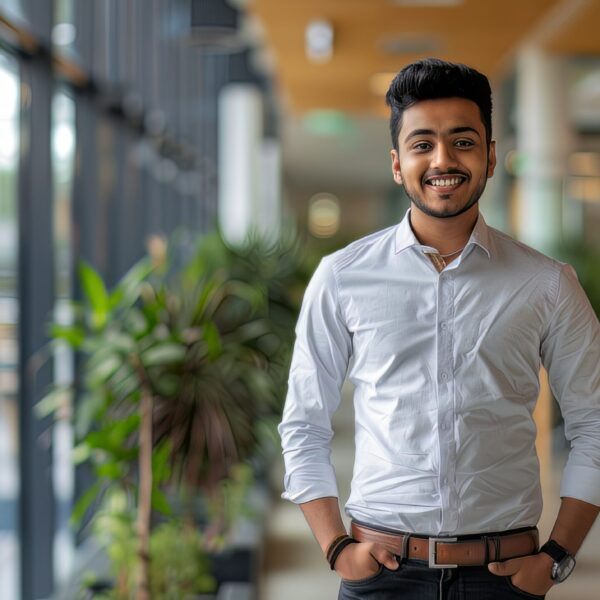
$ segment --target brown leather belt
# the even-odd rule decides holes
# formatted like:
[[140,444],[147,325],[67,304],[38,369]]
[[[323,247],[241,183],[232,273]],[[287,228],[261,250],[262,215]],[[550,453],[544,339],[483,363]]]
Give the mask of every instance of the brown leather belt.
[[428,537],[409,534],[388,532],[352,522],[351,527],[352,537],[360,542],[373,542],[381,545],[402,559],[413,559],[427,561],[430,568],[454,568],[460,566],[482,566],[492,562],[533,554],[538,551],[539,537],[537,527],[513,533],[490,534],[477,537],[470,536],[466,539],[447,537]]

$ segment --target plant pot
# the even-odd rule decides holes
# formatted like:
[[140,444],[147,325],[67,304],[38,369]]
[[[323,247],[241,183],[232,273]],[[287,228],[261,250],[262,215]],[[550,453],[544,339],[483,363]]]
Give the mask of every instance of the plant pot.
[[114,589],[115,585],[113,580],[107,579],[98,579],[92,583],[85,585],[84,589],[85,591],[85,600],[92,600],[99,595],[110,591]]
[[255,583],[260,566],[258,549],[250,548],[231,548],[220,553],[211,555],[212,574],[219,585],[228,582],[246,582]]

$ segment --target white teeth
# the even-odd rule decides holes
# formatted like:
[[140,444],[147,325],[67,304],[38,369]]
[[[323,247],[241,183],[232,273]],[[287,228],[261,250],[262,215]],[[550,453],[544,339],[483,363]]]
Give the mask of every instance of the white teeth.
[[433,179],[429,181],[430,184],[434,186],[451,186],[459,184],[461,182],[461,178],[450,178],[448,179]]

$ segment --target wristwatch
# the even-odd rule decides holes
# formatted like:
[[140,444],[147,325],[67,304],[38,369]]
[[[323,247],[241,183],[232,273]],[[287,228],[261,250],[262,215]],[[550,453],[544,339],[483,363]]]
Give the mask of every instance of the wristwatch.
[[551,574],[551,578],[557,583],[563,582],[572,572],[576,564],[575,558],[563,547],[553,540],[549,540],[540,548],[539,552],[543,552],[549,555],[554,561]]

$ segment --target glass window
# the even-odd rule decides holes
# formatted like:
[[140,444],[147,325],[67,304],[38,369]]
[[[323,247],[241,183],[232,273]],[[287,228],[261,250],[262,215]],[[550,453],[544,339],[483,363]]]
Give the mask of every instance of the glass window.
[[19,491],[19,478],[18,395],[19,391],[18,360],[19,353],[18,340],[17,256],[18,246],[18,225],[17,192],[19,149],[19,82],[16,62],[0,53],[0,165],[0,557],[0,599],[17,600],[19,563],[17,507]]
[[[73,317],[71,308],[73,271],[72,220],[72,195],[75,161],[75,103],[67,94],[60,92],[54,98],[52,109],[52,137],[51,141],[53,180],[53,225],[55,280],[56,295],[54,313],[54,321],[67,326]],[[66,391],[62,395],[63,407],[53,429],[53,485],[55,493],[56,518],[56,531],[54,543],[55,579],[59,585],[66,583],[71,574],[74,552],[74,542],[69,523],[74,487],[74,470],[71,457],[73,442],[73,433],[70,421],[72,394]],[[74,380],[74,355],[68,345],[59,343],[56,347],[54,362],[54,382],[67,390]]]

